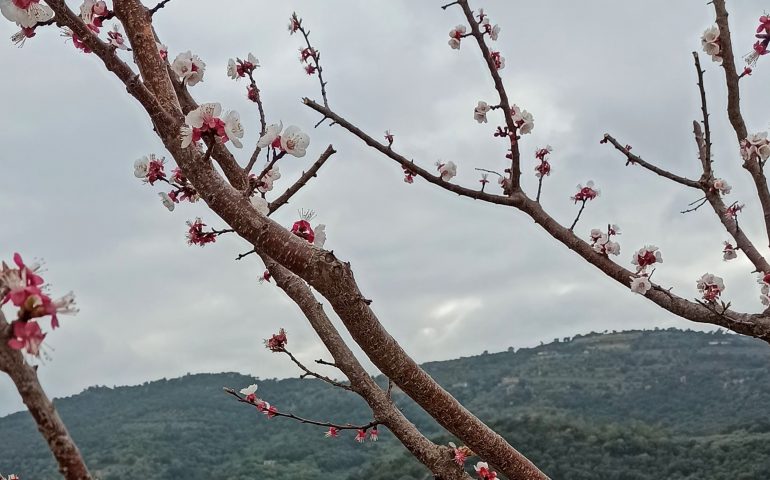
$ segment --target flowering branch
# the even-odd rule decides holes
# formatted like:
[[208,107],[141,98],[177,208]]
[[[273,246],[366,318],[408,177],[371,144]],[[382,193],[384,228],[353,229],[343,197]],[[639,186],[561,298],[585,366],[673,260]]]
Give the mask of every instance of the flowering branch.
[[[727,111],[729,119],[739,142],[747,141],[748,133],[740,106],[740,97],[739,76],[736,69],[727,12],[724,0],[713,0],[713,4],[716,12],[716,22],[719,28],[719,34],[720,54],[723,60],[721,63],[724,70],[728,94],[728,102]],[[750,173],[755,185],[759,200],[762,208],[768,241],[770,242],[770,189],[761,164],[746,158],[742,166]]]
[[624,146],[619,142],[610,134],[604,134],[604,143],[608,142],[611,144],[627,158],[627,165],[633,165],[637,164],[642,167],[658,175],[691,188],[701,189],[701,185],[696,181],[674,174],[670,172],[645,161],[637,155],[632,153],[626,146]]
[[476,21],[473,11],[469,5],[468,0],[457,0],[456,4],[460,5],[471,28],[471,33],[476,40],[483,56],[486,62],[500,100],[498,106],[502,110],[509,135],[511,149],[510,150],[511,167],[510,168],[510,177],[511,183],[509,195],[512,196],[521,189],[520,182],[521,173],[520,162],[520,154],[517,135],[518,127],[513,117],[512,110],[505,87],[499,73],[499,64],[486,44],[483,34],[479,27],[480,21]]
[[585,207],[588,200],[587,199],[583,199],[579,210],[576,217],[569,228],[570,231],[573,231],[580,218],[581,215]]
[[[250,81],[250,86],[248,92],[248,98],[255,102],[257,104],[260,120],[260,139],[265,135],[267,127],[265,114],[262,100],[259,89],[257,86],[253,76],[253,70],[246,71]],[[244,169],[246,174],[250,173],[261,151],[261,147],[257,145],[247,165]]]
[[289,201],[296,193],[308,183],[310,179],[316,177],[317,173],[320,169],[333,154],[337,152],[330,144],[321,155],[308,170],[301,175],[299,179],[282,194],[273,201],[269,203],[269,207],[270,211],[268,215],[274,212]]
[[6,373],[14,383],[25,404],[36,423],[40,432],[45,439],[58,464],[59,472],[68,480],[89,480],[93,478],[85,464],[78,448],[61,419],[53,404],[44,391],[38,379],[36,368],[27,364],[22,355],[21,351],[11,348],[8,343],[12,329],[0,309],[0,370]]
[[[290,413],[285,413],[275,410],[271,410],[266,414],[271,417],[282,417],[292,419],[301,423],[325,427],[334,428],[337,430],[363,430],[365,431],[382,424],[379,420],[374,420],[364,425],[342,424],[312,420],[300,417]],[[242,396],[232,388],[224,388],[225,392],[237,398],[239,402],[251,405],[259,408],[259,405],[247,399],[246,396]]]
[[[326,88],[327,82],[324,81],[322,75],[323,69],[320,63],[320,52],[311,45],[309,38],[310,32],[303,27],[302,20],[297,17],[296,13],[293,13],[290,20],[289,30],[292,34],[298,30],[303,36],[307,47],[301,51],[301,58],[304,63],[309,59],[313,59],[313,64],[306,67],[306,72],[310,75],[317,74],[319,80],[324,106],[328,107],[328,102]],[[316,126],[320,125],[320,121]]]

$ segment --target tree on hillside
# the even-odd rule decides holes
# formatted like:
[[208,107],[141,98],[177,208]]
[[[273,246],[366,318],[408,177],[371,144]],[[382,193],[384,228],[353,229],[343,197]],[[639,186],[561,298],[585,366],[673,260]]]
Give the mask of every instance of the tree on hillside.
[[[200,246],[215,243],[221,235],[238,235],[247,245],[242,258],[259,256],[267,267],[262,280],[275,283],[294,301],[329,352],[333,361],[320,361],[336,368],[347,378],[344,382],[319,374],[295,358],[287,348],[289,338],[282,330],[266,341],[269,350],[286,354],[305,374],[361,396],[372,409],[372,421],[366,424],[333,424],[320,419],[301,418],[257,396],[256,386],[227,390],[232,396],[269,416],[285,417],[323,427],[332,438],[345,430],[354,430],[357,440],[377,439],[377,427],[385,427],[438,479],[471,478],[463,467],[472,455],[476,478],[496,478],[497,471],[511,479],[544,479],[548,477],[504,439],[465,408],[414,361],[383,326],[357,282],[344,254],[325,249],[325,225],[312,225],[313,212],[302,212],[289,229],[269,217],[309,183],[336,152],[331,145],[314,153],[318,159],[280,195],[272,195],[282,158],[307,156],[311,136],[294,125],[269,124],[254,72],[260,66],[253,54],[229,60],[228,76],[246,80],[245,96],[254,104],[259,116],[260,140],[249,155],[239,159],[230,147],[241,148],[245,128],[237,111],[224,112],[220,103],[200,103],[191,94],[206,74],[206,62],[188,50],[173,57],[152,20],[175,5],[167,0],[149,8],[137,0],[115,0],[112,8],[101,0],[86,0],[76,14],[63,0],[0,0],[2,14],[22,28],[13,40],[21,44],[52,25],[60,27],[76,49],[96,57],[142,107],[176,167],[153,153],[135,163],[135,175],[150,185],[165,187],[159,194],[163,205],[171,211],[182,203],[203,200],[218,220],[197,218],[188,222],[188,242]],[[601,193],[591,180],[578,186],[570,198],[576,206],[575,217],[562,225],[541,204],[550,170],[551,146],[526,146],[535,158],[523,154],[527,136],[534,128],[534,115],[518,105],[527,100],[510,98],[499,72],[505,67],[504,53],[493,48],[501,30],[482,9],[473,9],[467,0],[457,0],[440,8],[461,10],[465,21],[450,30],[447,45],[452,49],[476,45],[493,83],[495,100],[474,105],[473,120],[491,124],[494,141],[503,142],[507,151],[496,169],[479,168],[479,184],[466,187],[452,182],[459,166],[451,160],[434,165],[399,154],[397,136],[390,132],[370,134],[332,108],[332,93],[326,81],[320,52],[301,18],[292,14],[288,28],[300,45],[300,59],[307,75],[317,76],[321,97],[301,99],[306,106],[319,114],[318,127],[326,123],[347,131],[403,170],[405,183],[424,181],[455,195],[522,212],[551,236],[607,276],[673,314],[692,321],[716,325],[770,342],[770,313],[758,305],[756,313],[734,311],[723,298],[724,281],[710,272],[695,280],[700,297],[692,300],[674,294],[668,286],[656,284],[652,276],[664,257],[655,245],[638,245],[629,267],[615,260],[620,255],[619,228],[614,222],[593,230],[580,224],[581,215]],[[48,294],[36,269],[17,256],[13,266],[3,265],[0,281],[1,297],[17,309],[10,323],[0,316],[0,368],[10,375],[59,463],[61,473],[68,479],[93,478],[24,355],[35,357],[44,336],[39,319],[51,316],[53,329],[58,325],[56,314],[73,310],[71,295],[55,301]],[[686,211],[711,208],[731,238],[722,248],[725,261],[744,254],[759,276],[758,294],[764,307],[770,305],[770,267],[761,250],[742,228],[744,203],[726,201],[732,187],[716,173],[703,68],[698,53],[692,53],[701,105],[700,119],[693,122],[693,133],[701,174],[696,180],[671,172],[625,143],[608,133],[597,141],[617,150],[621,159],[692,191],[697,198]],[[737,67],[724,0],[712,1],[717,23],[703,33],[702,48],[723,70],[728,96],[727,114],[736,136],[735,153],[754,183],[768,243],[770,239],[770,192],[763,168],[770,155],[768,134],[750,132],[741,114],[740,87],[770,42],[770,17],[762,15],[747,67]],[[419,431],[391,401],[391,387],[400,388],[462,444],[436,445]],[[321,301],[327,301],[357,345],[391,383],[385,390],[374,382],[328,316]],[[537,176],[537,190],[526,193],[521,185],[524,170]],[[212,221],[224,222],[223,228],[210,228]]]

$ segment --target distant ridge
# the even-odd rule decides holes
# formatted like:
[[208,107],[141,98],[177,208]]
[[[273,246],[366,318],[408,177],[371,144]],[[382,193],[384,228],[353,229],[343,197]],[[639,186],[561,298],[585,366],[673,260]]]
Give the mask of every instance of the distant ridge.
[[[470,409],[493,426],[554,479],[584,480],[749,480],[770,478],[770,345],[754,339],[718,332],[707,333],[669,329],[582,335],[531,348],[424,364],[426,369]],[[337,439],[324,439],[322,429],[279,419],[268,420],[222,394],[222,386],[243,387],[254,379],[233,373],[191,375],[132,387],[95,387],[55,403],[94,472],[100,479],[241,479],[294,480],[339,479],[398,480],[431,478],[386,431],[378,443],[356,444],[349,433]],[[283,410],[318,419],[366,423],[370,418],[360,398],[313,380],[260,380],[260,394]],[[20,474],[22,480],[60,479],[51,456],[26,411],[0,418],[0,472]],[[438,442],[452,440],[398,391],[395,395],[407,416]]]

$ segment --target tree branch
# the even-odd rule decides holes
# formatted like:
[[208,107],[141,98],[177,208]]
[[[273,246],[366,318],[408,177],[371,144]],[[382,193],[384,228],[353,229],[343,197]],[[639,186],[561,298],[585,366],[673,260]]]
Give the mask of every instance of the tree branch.
[[603,137],[627,158],[627,164],[636,164],[660,176],[691,188],[701,189],[699,182],[674,174],[645,161],[633,153],[620,143],[610,134],[605,134]]
[[313,377],[317,379],[321,380],[335,387],[350,391],[353,390],[351,386],[336,381],[326,376],[321,375],[316,372],[310,370],[303,364],[287,349],[283,348],[280,351],[288,355],[291,360],[304,372],[300,378]]
[[149,10],[149,12],[150,16],[154,15],[158,11],[166,6],[171,0],[162,0],[157,4]]
[[507,128],[511,133],[510,142],[511,140],[511,187],[510,196],[521,190],[520,180],[521,174],[519,144],[518,146],[517,127],[513,119],[511,108],[507,93],[504,84],[486,43],[483,34],[479,28],[479,23],[475,20],[473,12],[469,4],[468,0],[458,0],[456,3],[461,7],[470,27],[472,36],[475,38],[488,67],[489,72],[499,96],[499,106],[502,110]]
[[703,75],[704,71],[701,67],[699,57],[697,52],[692,52],[694,59],[694,64],[697,74],[699,91],[700,95],[703,127],[704,132],[703,141],[703,148],[700,156],[702,164],[703,172],[702,180],[707,181],[712,177],[712,172],[711,133],[710,129],[708,108]]
[[310,168],[291,186],[282,194],[269,204],[270,214],[276,211],[285,204],[302,188],[307,184],[310,179],[315,177],[320,169],[329,158],[336,152],[331,144],[326,149]]
[[83,459],[77,446],[71,437],[54,406],[43,389],[38,379],[36,369],[26,363],[20,351],[11,349],[7,344],[11,334],[11,327],[0,309],[0,371],[7,373],[15,385],[24,403],[37,424],[38,429],[48,444],[49,448],[57,462],[59,471],[66,480],[91,480],[92,477]]

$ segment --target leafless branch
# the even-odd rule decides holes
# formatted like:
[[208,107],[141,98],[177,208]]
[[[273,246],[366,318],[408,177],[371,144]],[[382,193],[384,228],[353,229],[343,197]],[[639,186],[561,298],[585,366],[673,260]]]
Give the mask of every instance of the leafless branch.
[[337,151],[330,144],[321,155],[307,171],[302,174],[300,178],[283,193],[269,204],[270,214],[274,212],[289,201],[295,194],[309,182],[309,180],[315,177],[320,169],[331,156]]
[[[304,424],[326,427],[332,427],[338,430],[368,430],[381,424],[380,421],[374,420],[366,424],[361,425],[349,424],[351,423],[343,424],[312,420],[297,416],[291,413],[285,413],[278,411],[270,412],[270,416],[287,418],[292,419]],[[225,392],[237,398],[239,402],[252,406],[257,407],[257,404],[251,402],[231,388],[224,388]]]
[[628,159],[627,164],[636,164],[658,175],[691,188],[701,189],[700,184],[696,181],[674,174],[641,159],[638,155],[634,154],[624,146],[617,141],[614,137],[609,134],[605,134],[604,138],[610,143]]
[[345,390],[352,391],[352,387],[348,384],[344,384],[337,381],[326,376],[321,375],[316,372],[310,370],[303,364],[287,349],[279,350],[289,356],[293,363],[294,363],[304,372],[300,378],[313,377],[323,381],[331,385]]
[[703,170],[703,180],[708,181],[712,176],[712,170],[711,135],[708,110],[707,105],[707,100],[703,75],[704,73],[700,63],[699,57],[697,52],[692,52],[694,59],[694,63],[697,74],[699,91],[700,95],[703,127],[704,132],[703,139],[703,151],[701,154],[701,159]]
[[162,0],[160,2],[150,9],[149,8],[149,13],[151,16],[158,12],[158,11],[166,6],[171,0]]

